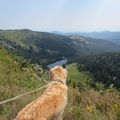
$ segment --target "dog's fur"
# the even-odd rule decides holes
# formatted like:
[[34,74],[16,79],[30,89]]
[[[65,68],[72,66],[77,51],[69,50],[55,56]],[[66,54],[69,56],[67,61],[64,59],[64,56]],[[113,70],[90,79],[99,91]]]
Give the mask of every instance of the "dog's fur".
[[67,103],[67,89],[68,89],[66,85],[67,74],[67,70],[62,68],[63,67],[57,66],[53,68],[50,71],[51,80],[52,80],[48,85],[48,87],[42,95],[36,100],[29,104],[19,112],[16,118],[16,120],[62,120],[62,115],[65,107]]

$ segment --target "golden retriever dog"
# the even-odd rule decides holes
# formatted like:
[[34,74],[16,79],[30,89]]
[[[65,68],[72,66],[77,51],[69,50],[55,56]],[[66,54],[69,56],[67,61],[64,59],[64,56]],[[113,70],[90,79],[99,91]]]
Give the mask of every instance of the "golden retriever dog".
[[51,82],[48,83],[48,86],[44,93],[37,99],[31,103],[29,104],[19,112],[16,118],[16,120],[62,120],[62,115],[65,107],[67,103],[67,91],[68,89],[66,84],[67,74],[67,70],[59,66],[56,66],[50,70]]

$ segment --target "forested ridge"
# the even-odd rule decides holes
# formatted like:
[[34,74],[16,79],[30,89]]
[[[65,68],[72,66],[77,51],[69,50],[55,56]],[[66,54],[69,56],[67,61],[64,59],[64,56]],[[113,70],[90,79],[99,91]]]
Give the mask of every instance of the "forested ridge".
[[79,62],[79,69],[80,69],[91,72],[96,81],[98,81],[102,83],[107,87],[109,87],[111,85],[115,87],[120,90],[120,53],[108,53],[110,54],[106,54],[91,56],[82,58],[78,60]]
[[110,41],[99,39],[94,39],[86,37],[78,36],[65,36],[51,33],[34,31],[26,29],[22,29],[20,30],[1,30],[0,33],[0,44],[1,46],[6,48],[9,51],[15,53],[18,55],[23,57],[29,61],[29,62],[34,63],[45,65],[56,60],[62,58],[60,57],[65,57],[69,59],[75,59],[79,57],[80,56],[92,55],[110,52],[119,52],[120,50],[120,45],[114,43]]

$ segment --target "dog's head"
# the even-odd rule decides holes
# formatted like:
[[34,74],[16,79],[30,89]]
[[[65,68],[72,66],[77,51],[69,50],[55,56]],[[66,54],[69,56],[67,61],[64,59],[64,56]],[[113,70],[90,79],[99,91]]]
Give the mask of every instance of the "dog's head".
[[63,82],[64,83],[66,83],[67,75],[68,73],[66,69],[64,69],[60,66],[55,66],[55,67],[51,69],[49,73],[50,73],[51,80],[59,80]]

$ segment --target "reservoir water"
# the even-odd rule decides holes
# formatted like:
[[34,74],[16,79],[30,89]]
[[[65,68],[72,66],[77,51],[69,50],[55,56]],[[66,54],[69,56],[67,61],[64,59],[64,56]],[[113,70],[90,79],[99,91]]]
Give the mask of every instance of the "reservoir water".
[[61,66],[65,65],[68,61],[65,57],[64,59],[59,60],[53,63],[47,65],[48,69],[50,69],[54,67],[55,66]]

